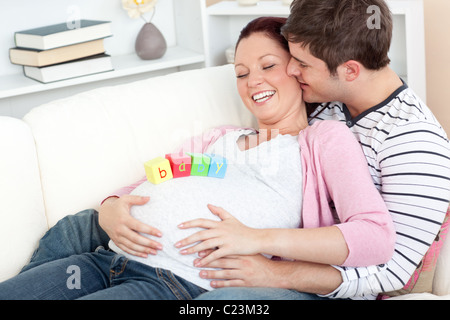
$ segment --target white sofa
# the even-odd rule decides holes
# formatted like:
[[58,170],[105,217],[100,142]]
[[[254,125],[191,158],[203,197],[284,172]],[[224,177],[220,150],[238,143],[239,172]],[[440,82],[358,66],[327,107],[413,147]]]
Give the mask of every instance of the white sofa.
[[[226,66],[180,72],[127,84],[96,89],[40,106],[32,110],[22,119],[0,117],[0,193],[1,197],[0,224],[0,282],[16,275],[27,262],[43,234],[61,218],[88,208],[98,208],[101,200],[116,189],[137,181],[144,176],[143,162],[170,152],[185,139],[218,125],[229,124],[244,126],[254,126],[254,119],[242,104],[236,90],[233,66]],[[432,294],[406,295],[400,299],[429,299],[450,298],[450,245],[448,239],[439,258]]]

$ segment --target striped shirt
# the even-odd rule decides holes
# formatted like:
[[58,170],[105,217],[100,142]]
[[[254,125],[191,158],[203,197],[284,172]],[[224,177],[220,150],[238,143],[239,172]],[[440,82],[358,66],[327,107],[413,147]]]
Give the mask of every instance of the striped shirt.
[[369,169],[374,183],[382,195],[394,221],[397,237],[394,256],[387,264],[378,266],[352,268],[335,266],[341,273],[344,281],[336,290],[327,296],[335,298],[375,299],[379,293],[398,290],[404,287],[434,240],[444,219],[450,201],[450,145],[445,132],[426,105],[404,84],[383,102],[367,110],[353,119],[345,105],[341,103],[328,103],[318,107],[312,117],[317,116],[312,122],[319,120],[332,119],[345,122],[360,143],[367,160]]

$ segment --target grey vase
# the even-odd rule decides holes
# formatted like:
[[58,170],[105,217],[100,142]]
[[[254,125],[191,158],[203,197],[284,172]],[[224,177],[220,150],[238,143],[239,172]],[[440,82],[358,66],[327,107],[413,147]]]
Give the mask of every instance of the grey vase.
[[138,34],[135,44],[135,49],[136,53],[141,59],[145,60],[149,60],[161,58],[165,53],[167,49],[166,41],[163,35],[155,25],[151,23],[145,23]]

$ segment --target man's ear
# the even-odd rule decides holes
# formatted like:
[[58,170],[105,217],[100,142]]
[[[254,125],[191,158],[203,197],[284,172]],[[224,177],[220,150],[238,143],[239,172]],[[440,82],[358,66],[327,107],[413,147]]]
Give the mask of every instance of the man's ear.
[[358,62],[354,60],[350,60],[340,65],[341,70],[341,74],[347,82],[348,81],[352,81],[356,80],[359,76],[361,71],[361,64]]

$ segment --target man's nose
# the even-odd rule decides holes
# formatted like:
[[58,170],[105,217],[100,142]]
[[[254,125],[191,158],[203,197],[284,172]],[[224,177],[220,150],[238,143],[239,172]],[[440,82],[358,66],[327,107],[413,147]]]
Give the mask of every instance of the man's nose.
[[297,76],[301,75],[301,72],[297,62],[295,59],[291,58],[288,64],[287,69],[287,74],[290,76],[298,77]]

